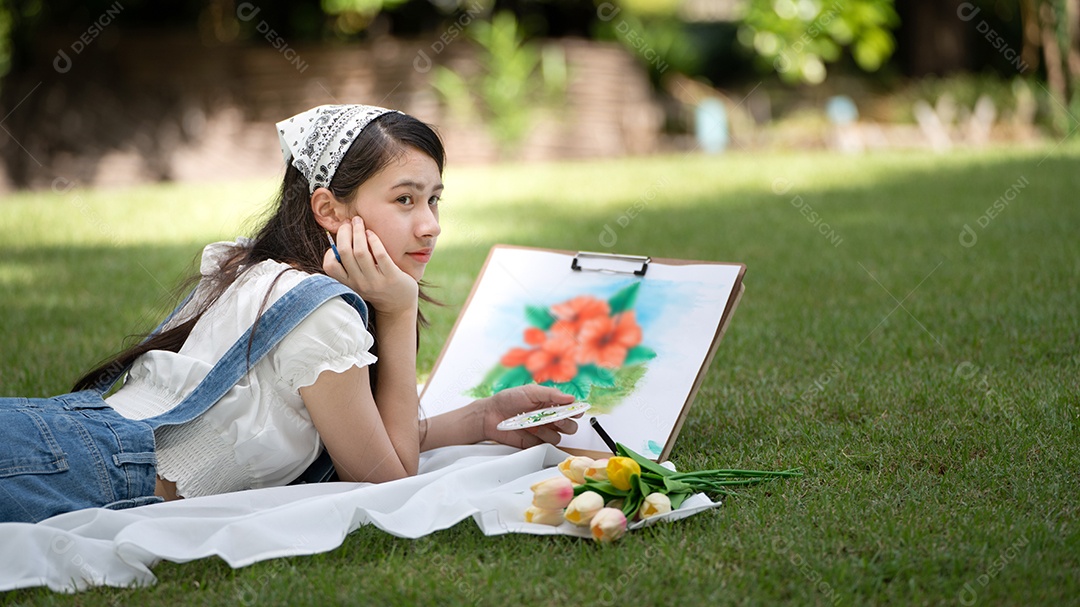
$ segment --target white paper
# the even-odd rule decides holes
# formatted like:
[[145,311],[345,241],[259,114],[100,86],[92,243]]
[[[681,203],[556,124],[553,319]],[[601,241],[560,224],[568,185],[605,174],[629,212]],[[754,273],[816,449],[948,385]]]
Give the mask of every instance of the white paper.
[[606,451],[606,445],[588,426],[588,417],[595,417],[614,440],[654,459],[670,439],[679,416],[705,360],[739,274],[740,266],[713,264],[668,265],[651,262],[644,278],[623,274],[571,271],[572,256],[533,249],[495,248],[482,279],[428,383],[420,401],[425,415],[432,416],[467,405],[479,395],[474,390],[513,348],[530,349],[523,336],[530,324],[525,313],[528,305],[547,309],[586,293],[604,301],[636,282],[640,283],[632,310],[642,335],[640,345],[656,352],[656,357],[642,364],[645,370],[628,394],[607,412],[589,411],[577,434],[564,438],[561,447]]

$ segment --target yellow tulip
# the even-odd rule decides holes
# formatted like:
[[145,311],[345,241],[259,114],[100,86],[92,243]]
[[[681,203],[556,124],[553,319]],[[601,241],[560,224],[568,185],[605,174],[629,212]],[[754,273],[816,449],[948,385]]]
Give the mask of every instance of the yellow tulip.
[[603,497],[598,493],[591,491],[585,491],[573,499],[567,507],[564,514],[565,520],[577,526],[588,526],[594,515],[604,507]]
[[644,519],[670,512],[672,509],[670,500],[668,496],[662,493],[653,492],[646,496],[638,512],[639,518]]
[[563,521],[563,513],[561,509],[545,509],[531,506],[525,511],[524,518],[526,522],[556,526],[560,525]]
[[569,479],[563,476],[558,476],[534,484],[531,488],[534,494],[532,504],[538,508],[552,510],[556,509],[560,510],[566,507],[574,497],[573,485]]
[[627,457],[616,456],[608,459],[606,470],[608,479],[615,488],[622,490],[630,490],[630,480],[632,476],[641,474],[641,470],[639,464],[632,459]]
[[592,466],[594,462],[591,458],[583,456],[569,457],[557,466],[562,474],[578,485],[583,484],[585,480],[585,472]]
[[612,508],[603,508],[594,515],[591,521],[590,526],[591,534],[596,541],[603,542],[610,542],[615,540],[622,536],[626,531],[627,521],[623,513],[619,510]]

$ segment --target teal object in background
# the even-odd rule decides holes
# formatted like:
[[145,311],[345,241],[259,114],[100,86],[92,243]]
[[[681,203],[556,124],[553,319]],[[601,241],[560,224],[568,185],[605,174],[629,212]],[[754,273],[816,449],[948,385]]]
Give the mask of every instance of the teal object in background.
[[845,95],[840,95],[829,98],[826,104],[826,114],[830,122],[837,125],[846,125],[854,123],[858,118],[858,110],[856,105],[852,99]]
[[726,109],[721,101],[711,98],[703,101],[697,107],[695,113],[695,133],[698,144],[706,153],[715,154],[723,152],[729,143],[729,127]]

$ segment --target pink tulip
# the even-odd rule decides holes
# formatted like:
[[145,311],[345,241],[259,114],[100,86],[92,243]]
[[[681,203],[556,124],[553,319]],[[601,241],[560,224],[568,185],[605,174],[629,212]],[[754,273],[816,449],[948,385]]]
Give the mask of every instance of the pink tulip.
[[585,479],[585,472],[594,462],[591,458],[584,456],[573,456],[568,458],[558,465],[558,468],[562,474],[578,485],[583,484]]
[[619,510],[612,508],[603,508],[594,515],[590,524],[590,529],[593,537],[596,541],[603,542],[611,542],[621,537],[626,532],[627,521],[625,515]]
[[526,522],[556,526],[562,524],[563,520],[563,511],[560,509],[543,509],[535,506],[531,506],[525,511],[524,518]]
[[608,459],[606,458],[594,461],[592,465],[587,468],[584,474],[585,478],[600,481],[608,481],[607,468]]
[[532,504],[537,507],[549,510],[565,508],[574,497],[573,485],[570,480],[564,476],[558,476],[534,484],[531,488],[534,494]]
[[672,511],[670,499],[666,494],[655,492],[648,494],[639,508],[638,515],[641,519],[645,519],[671,512]]
[[575,525],[584,527],[589,525],[595,514],[604,507],[603,497],[598,493],[591,491],[585,491],[573,499],[567,507],[564,516],[567,521]]

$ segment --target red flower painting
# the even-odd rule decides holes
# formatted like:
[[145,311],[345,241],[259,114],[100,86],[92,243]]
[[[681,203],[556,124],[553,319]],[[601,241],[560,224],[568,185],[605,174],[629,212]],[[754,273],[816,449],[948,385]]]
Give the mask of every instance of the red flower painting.
[[577,336],[578,342],[576,359],[579,364],[594,363],[602,367],[616,369],[622,365],[630,349],[641,343],[642,332],[635,320],[634,312],[630,310],[622,313],[615,317],[605,316],[592,318],[582,323]]
[[641,284],[637,280],[606,300],[590,295],[581,295],[550,306],[527,306],[525,315],[528,323],[522,334],[523,346],[510,348],[501,358],[499,365],[488,374],[483,383],[469,393],[475,396],[485,396],[503,389],[529,383],[551,385],[603,409],[605,403],[610,407],[627,394],[644,371],[644,364],[656,356],[654,351],[642,345],[643,333],[633,308]]

